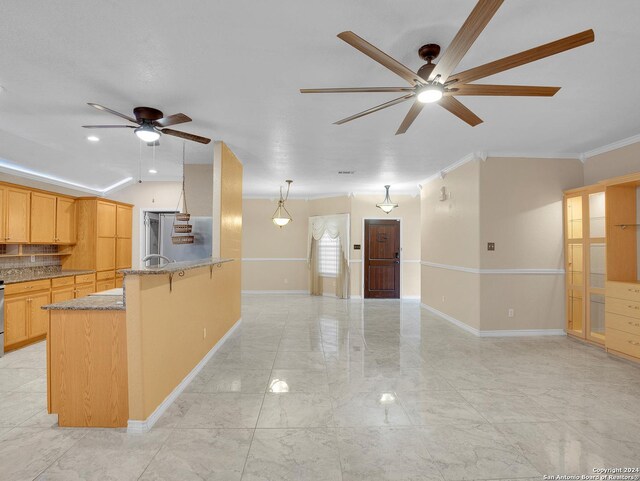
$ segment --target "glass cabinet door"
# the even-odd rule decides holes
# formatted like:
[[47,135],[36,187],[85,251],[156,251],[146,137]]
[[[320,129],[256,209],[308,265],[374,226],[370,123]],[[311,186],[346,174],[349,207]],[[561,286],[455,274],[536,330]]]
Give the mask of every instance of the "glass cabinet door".
[[583,221],[582,196],[578,196],[576,197],[571,197],[567,199],[566,210],[566,220],[567,224],[566,229],[568,239],[583,239]]
[[605,335],[605,296],[602,294],[591,293],[589,300],[589,337],[594,340],[604,341]]
[[605,192],[593,192],[588,195],[588,267],[589,275],[587,280],[588,306],[586,320],[587,338],[592,341],[603,344],[605,339],[605,295],[606,273],[606,240],[605,207]]
[[593,239],[605,239],[605,192],[598,192],[596,193],[589,194],[589,237]]

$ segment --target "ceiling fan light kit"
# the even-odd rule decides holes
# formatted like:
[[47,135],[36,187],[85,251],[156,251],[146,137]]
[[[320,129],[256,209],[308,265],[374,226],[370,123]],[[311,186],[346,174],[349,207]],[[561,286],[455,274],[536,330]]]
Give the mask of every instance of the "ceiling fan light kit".
[[286,179],[287,187],[286,195],[283,196],[282,187],[280,187],[280,196],[277,207],[272,217],[272,222],[277,226],[281,228],[285,226],[291,222],[292,218],[285,206],[285,202],[288,198],[291,183],[294,181]]
[[144,124],[134,130],[135,134],[143,141],[148,143],[152,143],[156,141],[160,138],[160,134],[151,124],[147,123],[142,123]]
[[376,204],[376,207],[380,208],[381,210],[387,214],[389,214],[393,209],[398,207],[398,204],[391,201],[389,193],[390,185],[384,185],[386,193],[384,201],[381,203]]
[[402,78],[409,83],[410,87],[377,87],[300,89],[301,93],[353,93],[376,92],[400,92],[402,96],[336,122],[340,125],[409,100],[414,101],[395,135],[405,133],[420,113],[426,103],[436,103],[471,126],[479,125],[483,121],[454,97],[459,96],[524,96],[553,97],[560,87],[472,84],[471,82],[563,52],[595,41],[594,30],[588,30],[458,73],[453,73],[471,47],[505,0],[479,0],[475,7],[437,63],[432,61],[439,56],[441,48],[436,44],[426,44],[419,48],[418,56],[428,63],[421,66],[416,73],[351,31],[347,31],[337,34],[339,38]]

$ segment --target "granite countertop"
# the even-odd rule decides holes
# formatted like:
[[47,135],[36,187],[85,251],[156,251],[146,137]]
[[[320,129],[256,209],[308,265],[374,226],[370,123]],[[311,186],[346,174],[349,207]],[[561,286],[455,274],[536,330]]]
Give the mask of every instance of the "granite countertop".
[[121,296],[114,296],[107,295],[103,296],[87,296],[80,298],[48,305],[41,307],[45,310],[125,310],[125,305]]
[[64,271],[40,273],[36,273],[30,272],[7,275],[2,277],[1,280],[4,280],[4,285],[32,281],[79,275],[96,273],[92,270],[64,270]]
[[141,267],[138,269],[126,269],[117,271],[126,275],[154,275],[169,274],[193,269],[203,267],[220,264],[233,261],[235,259],[225,258],[206,258],[201,260],[176,262],[167,263],[160,267]]

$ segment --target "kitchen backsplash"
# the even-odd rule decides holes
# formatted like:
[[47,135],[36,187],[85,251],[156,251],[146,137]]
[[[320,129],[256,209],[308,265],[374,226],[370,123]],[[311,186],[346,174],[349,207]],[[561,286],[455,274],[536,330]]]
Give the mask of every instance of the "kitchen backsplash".
[[[61,260],[60,256],[50,255],[45,255],[48,253],[55,253],[59,249],[54,245],[23,245],[21,248],[22,257],[0,256],[0,278],[28,272],[35,274],[40,274],[61,271]],[[17,251],[18,246],[8,245],[2,245],[0,248],[0,254],[7,255]],[[31,254],[38,254],[33,257],[33,262]]]

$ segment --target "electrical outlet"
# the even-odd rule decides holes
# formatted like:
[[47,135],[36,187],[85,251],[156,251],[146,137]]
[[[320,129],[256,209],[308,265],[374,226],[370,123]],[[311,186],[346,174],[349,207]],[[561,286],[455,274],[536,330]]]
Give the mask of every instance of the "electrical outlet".
[[207,331],[206,327],[204,328],[203,329],[203,339],[206,339],[207,335]]
[[487,246],[487,250],[490,251],[495,251],[495,243],[493,242],[488,242]]
[[515,309],[512,308],[508,309],[508,316],[509,318],[513,318],[514,316],[514,310]]
[[30,260],[32,263],[36,262],[36,257],[35,255],[31,255]]

